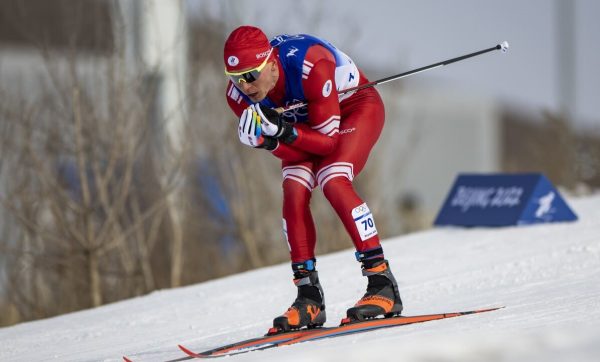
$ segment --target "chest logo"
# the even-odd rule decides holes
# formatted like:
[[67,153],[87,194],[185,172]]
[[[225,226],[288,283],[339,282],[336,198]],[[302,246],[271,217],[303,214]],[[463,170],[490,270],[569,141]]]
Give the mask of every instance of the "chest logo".
[[332,87],[332,82],[330,79],[326,81],[323,86],[322,93],[323,97],[327,97],[331,94],[333,86]]

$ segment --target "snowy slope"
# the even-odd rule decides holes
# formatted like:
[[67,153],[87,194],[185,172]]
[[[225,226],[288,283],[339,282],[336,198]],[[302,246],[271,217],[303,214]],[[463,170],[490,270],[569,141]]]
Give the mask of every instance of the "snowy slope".
[[[461,310],[505,305],[505,309],[489,313],[384,330],[251,353],[226,358],[237,361],[402,361],[600,361],[600,195],[569,201],[581,220],[576,223],[497,229],[439,229],[386,240],[384,248],[400,285],[407,315]],[[285,310],[295,296],[288,263],[193,286],[159,292],[95,309],[0,329],[0,361],[119,361],[124,354],[138,361],[159,361],[182,357],[176,346],[179,342],[197,351],[263,334],[270,326],[272,318]],[[366,281],[361,275],[351,249],[319,258],[320,278],[326,294],[329,324],[336,324],[346,311],[364,292]]]

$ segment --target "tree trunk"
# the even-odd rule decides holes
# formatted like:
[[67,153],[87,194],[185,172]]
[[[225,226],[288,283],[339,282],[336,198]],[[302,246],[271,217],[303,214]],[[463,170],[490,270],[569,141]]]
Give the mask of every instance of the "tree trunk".
[[102,305],[102,294],[100,278],[98,256],[94,251],[87,250],[88,267],[89,289],[90,295],[90,299],[92,307],[97,307]]

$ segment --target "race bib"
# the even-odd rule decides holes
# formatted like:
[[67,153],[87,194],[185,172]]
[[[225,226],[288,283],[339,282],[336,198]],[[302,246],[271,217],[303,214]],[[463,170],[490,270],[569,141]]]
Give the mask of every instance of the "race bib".
[[366,203],[363,204],[357,207],[352,210],[352,215],[357,229],[360,235],[362,242],[378,234],[374,221],[373,216],[368,207]]

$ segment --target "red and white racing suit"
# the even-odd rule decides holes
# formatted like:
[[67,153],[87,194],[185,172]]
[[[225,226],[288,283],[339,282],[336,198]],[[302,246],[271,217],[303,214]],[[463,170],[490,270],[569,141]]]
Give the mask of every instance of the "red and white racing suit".
[[[380,136],[384,123],[384,105],[377,91],[372,87],[363,89],[340,101],[333,84],[333,91],[328,91],[335,79],[336,64],[332,52],[320,45],[313,45],[308,50],[304,59],[302,85],[308,108],[308,122],[294,124],[299,137],[291,144],[280,143],[271,153],[282,160],[283,184],[283,217],[284,229],[290,249],[292,263],[300,263],[315,257],[316,232],[309,205],[313,189],[318,185],[342,221],[358,252],[363,252],[380,248],[380,242],[372,216],[366,204],[354,190],[352,182],[364,167],[371,150]],[[277,106],[284,106],[286,75],[278,56],[278,47],[274,50],[279,68],[279,79],[267,96]],[[249,104],[242,97],[231,81],[227,88],[227,102],[238,118]],[[359,84],[368,83],[367,79],[361,73]]]

